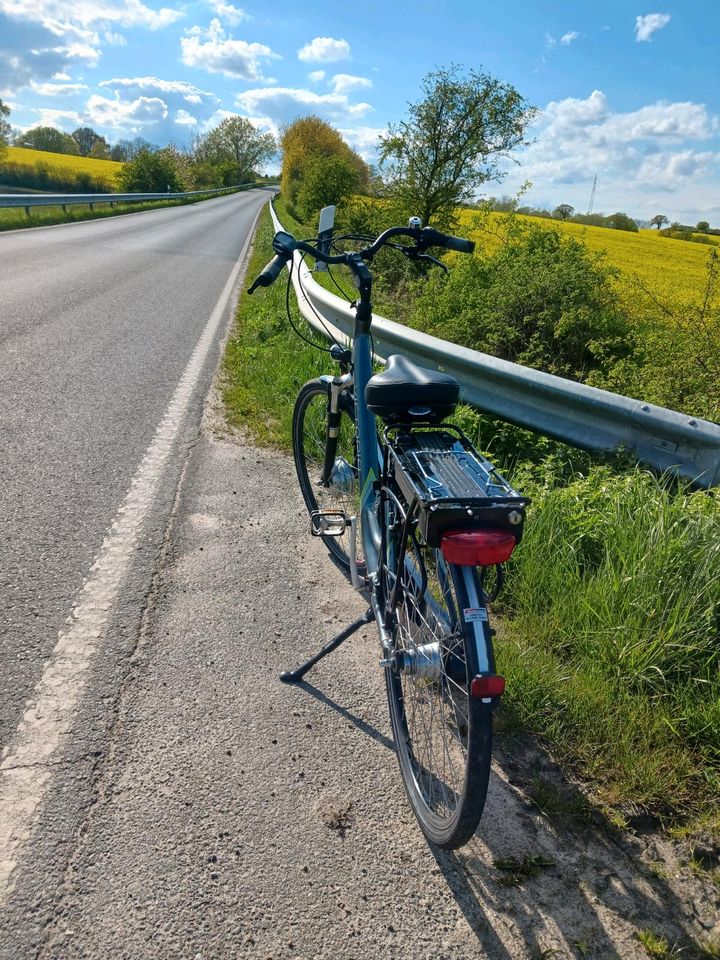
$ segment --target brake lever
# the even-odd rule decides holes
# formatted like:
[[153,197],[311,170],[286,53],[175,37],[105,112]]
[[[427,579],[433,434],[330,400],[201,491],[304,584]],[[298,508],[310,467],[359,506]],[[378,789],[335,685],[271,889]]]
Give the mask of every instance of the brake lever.
[[443,262],[431,255],[425,253],[421,253],[416,255],[413,259],[422,260],[428,261],[438,266],[443,269],[446,274],[449,273],[449,269]]

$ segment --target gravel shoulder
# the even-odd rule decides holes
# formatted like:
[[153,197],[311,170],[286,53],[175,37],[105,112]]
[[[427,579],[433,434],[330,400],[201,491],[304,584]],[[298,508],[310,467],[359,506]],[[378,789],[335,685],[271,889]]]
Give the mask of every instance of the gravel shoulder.
[[[322,544],[310,538],[290,459],[223,433],[210,409],[183,476],[166,557],[158,575],[97,788],[70,857],[54,921],[43,934],[42,958],[320,958],[450,958],[646,957],[636,931],[696,939],[717,921],[717,895],[688,879],[678,866],[679,851],[657,837],[614,839],[592,826],[551,822],[529,801],[522,786],[530,769],[542,770],[545,760],[512,743],[501,744],[484,818],[475,839],[456,855],[431,850],[425,842],[405,800],[393,749],[374,632],[365,630],[313,670],[297,689],[281,686],[276,677],[364,610],[362,601],[329,562]],[[536,875],[514,879],[493,863],[511,858],[541,858]]]

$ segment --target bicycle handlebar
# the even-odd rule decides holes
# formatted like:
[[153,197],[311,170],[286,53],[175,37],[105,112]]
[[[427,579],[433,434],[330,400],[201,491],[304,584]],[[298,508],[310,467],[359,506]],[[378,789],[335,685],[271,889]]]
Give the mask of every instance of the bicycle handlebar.
[[[358,255],[365,261],[371,261],[379,250],[394,237],[405,236],[415,241],[414,247],[394,247],[410,257],[415,257],[431,247],[436,246],[449,250],[469,254],[474,251],[475,245],[473,241],[458,237],[444,234],[430,227],[392,227],[380,234],[371,245],[360,250]],[[326,253],[306,241],[298,241],[290,234],[280,230],[273,239],[273,246],[276,256],[267,264],[248,290],[251,295],[258,286],[268,287],[273,283],[296,250],[307,253],[317,260],[330,265],[351,264],[348,253],[332,255]]]

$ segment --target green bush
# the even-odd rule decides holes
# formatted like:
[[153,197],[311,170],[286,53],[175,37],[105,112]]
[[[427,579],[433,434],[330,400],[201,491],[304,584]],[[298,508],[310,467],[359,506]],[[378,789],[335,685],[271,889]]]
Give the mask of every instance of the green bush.
[[179,176],[176,164],[173,159],[167,152],[159,151],[154,153],[146,149],[140,149],[132,159],[124,164],[117,176],[118,184],[122,192],[146,192],[150,193],[171,192],[180,192],[185,188]]
[[518,363],[575,379],[584,379],[592,369],[608,369],[629,351],[630,324],[622,313],[612,285],[613,270],[604,263],[601,255],[591,254],[583,244],[544,227],[516,223],[500,250],[488,256],[454,257],[448,276],[436,270],[416,286],[411,318],[413,325],[443,338]]

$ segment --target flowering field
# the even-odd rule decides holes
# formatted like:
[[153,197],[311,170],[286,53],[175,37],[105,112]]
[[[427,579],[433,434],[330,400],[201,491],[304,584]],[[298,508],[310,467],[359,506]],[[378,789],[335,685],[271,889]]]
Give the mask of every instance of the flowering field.
[[74,172],[80,171],[88,173],[94,177],[105,179],[113,183],[115,175],[122,167],[122,163],[85,157],[54,153],[10,146],[3,160],[7,162],[35,168],[39,162],[54,170],[70,170]]
[[[641,314],[649,299],[642,286],[661,303],[673,309],[681,309],[685,305],[698,302],[705,289],[708,258],[717,246],[666,238],[654,230],[641,230],[637,233],[536,218],[521,218],[546,227],[551,224],[564,233],[584,242],[591,250],[605,253],[609,263],[620,270],[618,284],[625,305],[632,314]],[[485,216],[466,209],[460,214],[463,224],[480,248],[493,249],[500,241],[493,231],[494,225],[500,221],[502,215]]]

